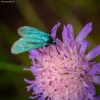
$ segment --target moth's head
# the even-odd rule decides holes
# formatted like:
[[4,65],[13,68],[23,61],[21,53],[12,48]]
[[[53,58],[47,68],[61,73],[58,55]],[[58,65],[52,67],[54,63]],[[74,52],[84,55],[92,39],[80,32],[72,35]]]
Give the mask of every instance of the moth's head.
[[52,44],[55,45],[56,43],[55,39],[54,41],[53,39]]
[[56,43],[56,41],[50,36],[48,41],[45,43],[47,43],[46,46],[49,46],[51,44],[55,45]]
[[55,38],[54,40],[51,36],[49,42],[54,45],[56,44]]

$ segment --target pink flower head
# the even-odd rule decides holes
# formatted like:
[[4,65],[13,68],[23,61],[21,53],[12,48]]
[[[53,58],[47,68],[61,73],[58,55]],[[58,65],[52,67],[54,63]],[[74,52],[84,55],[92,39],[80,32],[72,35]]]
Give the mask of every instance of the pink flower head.
[[[33,96],[29,97],[33,99],[36,98],[39,100],[45,100],[47,97],[47,100],[100,100],[100,96],[97,96],[96,98],[96,91],[94,85],[95,84],[100,84],[100,63],[90,61],[94,58],[100,54],[100,45],[97,46],[90,51],[86,54],[86,48],[91,45],[88,41],[84,40],[84,38],[91,32],[92,28],[92,22],[89,22],[91,23],[86,24],[82,30],[81,30],[76,38],[74,37],[74,33],[73,26],[70,24],[69,23],[66,27],[64,24],[64,26],[62,34],[63,43],[58,39],[56,39],[56,45],[50,45],[47,47],[40,48],[39,50],[30,50],[30,57],[32,60],[32,65],[30,68],[31,71],[35,77],[35,79],[30,81],[30,80],[25,79],[26,82],[30,84],[27,88],[28,92],[31,88],[33,92]],[[56,33],[52,32],[51,35],[51,36],[55,38],[56,34],[55,36]]]

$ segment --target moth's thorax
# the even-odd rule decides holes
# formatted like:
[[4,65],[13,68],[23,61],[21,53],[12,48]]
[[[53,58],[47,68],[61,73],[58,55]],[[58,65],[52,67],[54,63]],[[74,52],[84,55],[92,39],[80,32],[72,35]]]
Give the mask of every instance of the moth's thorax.
[[49,38],[47,42],[47,45],[53,44],[54,46],[56,43],[56,42],[50,35]]
[[53,39],[52,44],[55,45],[56,43],[55,39],[54,41]]

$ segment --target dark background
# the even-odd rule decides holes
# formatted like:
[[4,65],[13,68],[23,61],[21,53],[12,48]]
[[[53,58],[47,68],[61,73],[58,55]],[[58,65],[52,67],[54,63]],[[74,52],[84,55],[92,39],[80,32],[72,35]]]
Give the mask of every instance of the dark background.
[[[31,93],[27,93],[26,88],[27,83],[24,82],[24,78],[33,79],[31,72],[25,71],[23,71],[24,66],[25,67],[29,68],[31,64],[31,60],[27,57],[29,56],[28,52],[22,53],[23,54],[14,55],[10,52],[12,44],[20,37],[18,34],[17,29],[22,26],[31,26],[41,30],[45,32],[50,33],[52,28],[58,21],[58,17],[60,17],[60,21],[62,24],[58,30],[57,35],[58,38],[61,39],[61,33],[63,28],[63,24],[67,24],[70,23],[73,25],[76,35],[81,30],[83,26],[89,22],[93,22],[93,29],[86,39],[92,43],[92,46],[88,48],[87,52],[88,51],[92,48],[99,44],[100,44],[100,0],[0,0],[0,100],[31,100],[27,97],[32,94]],[[97,90],[97,95],[100,94],[100,86],[96,86]],[[100,55],[93,60],[100,61]]]

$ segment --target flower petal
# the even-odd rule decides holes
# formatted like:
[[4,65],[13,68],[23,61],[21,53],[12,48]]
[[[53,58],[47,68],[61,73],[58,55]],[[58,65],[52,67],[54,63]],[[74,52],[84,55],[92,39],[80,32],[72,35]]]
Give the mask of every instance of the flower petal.
[[88,94],[88,89],[85,87],[83,87],[84,94],[87,96]]
[[79,43],[91,32],[92,28],[92,22],[89,23],[84,26],[84,27],[79,33],[75,40],[77,44],[78,43]]
[[68,31],[66,26],[64,24],[62,35],[62,39],[64,44],[67,45],[68,43],[69,38],[68,37]]
[[57,37],[56,39],[56,44],[60,47],[62,47],[62,43]]
[[40,92],[39,89],[38,87],[37,89],[36,85],[34,88],[33,86],[33,90],[35,94],[38,94]]
[[37,99],[38,100],[44,100],[46,99],[42,96]]
[[33,82],[33,80],[29,80],[25,78],[24,81],[30,84],[34,83]]
[[57,30],[60,25],[60,23],[58,23],[52,28],[51,32],[51,36],[54,40],[56,38],[56,34]]
[[84,96],[82,100],[88,100],[88,99],[84,94]]
[[35,99],[38,97],[36,96],[31,96],[28,98]]
[[85,87],[89,87],[89,86],[84,80],[83,82],[83,86]]
[[94,58],[100,54],[100,45],[97,46],[91,50],[88,54],[85,55],[85,61],[89,61]]
[[78,98],[79,100],[83,100],[83,98],[84,94],[81,92],[78,93]]
[[[88,89],[83,87],[84,94],[90,99],[89,100],[93,100],[94,100],[92,95],[89,91]],[[84,98],[86,97],[84,96],[83,100],[88,100],[88,99]]]
[[87,41],[87,46],[91,46],[92,44],[91,43]]
[[33,59],[31,58],[37,58],[39,56],[39,52],[35,49],[34,50],[30,50],[29,52],[30,54],[29,58]]
[[100,84],[100,76],[92,76],[93,82],[93,83]]
[[89,99],[90,100],[94,100],[94,97],[93,96],[89,91],[87,96]]
[[69,25],[68,23],[67,28],[69,36],[70,39],[74,40],[74,32],[73,27],[70,23]]
[[35,49],[29,51],[30,54],[35,56],[39,55],[38,51]]
[[81,44],[81,48],[80,49],[79,54],[83,54],[84,56],[86,49],[87,45],[87,41],[83,40]]
[[38,71],[36,67],[35,66],[31,66],[30,68],[31,72],[35,75]]
[[100,100],[100,95],[96,97],[95,96],[94,100]]
[[32,89],[34,85],[35,84],[31,84],[31,85],[26,87],[28,92],[29,91],[31,90],[29,89]]
[[93,68],[87,73],[91,75],[96,75],[98,71],[100,68],[100,63],[96,63],[98,64],[95,64]]
[[96,93],[95,87],[94,87],[93,83],[89,82],[86,83],[90,86],[88,87],[87,87],[89,91],[92,95],[95,95]]

